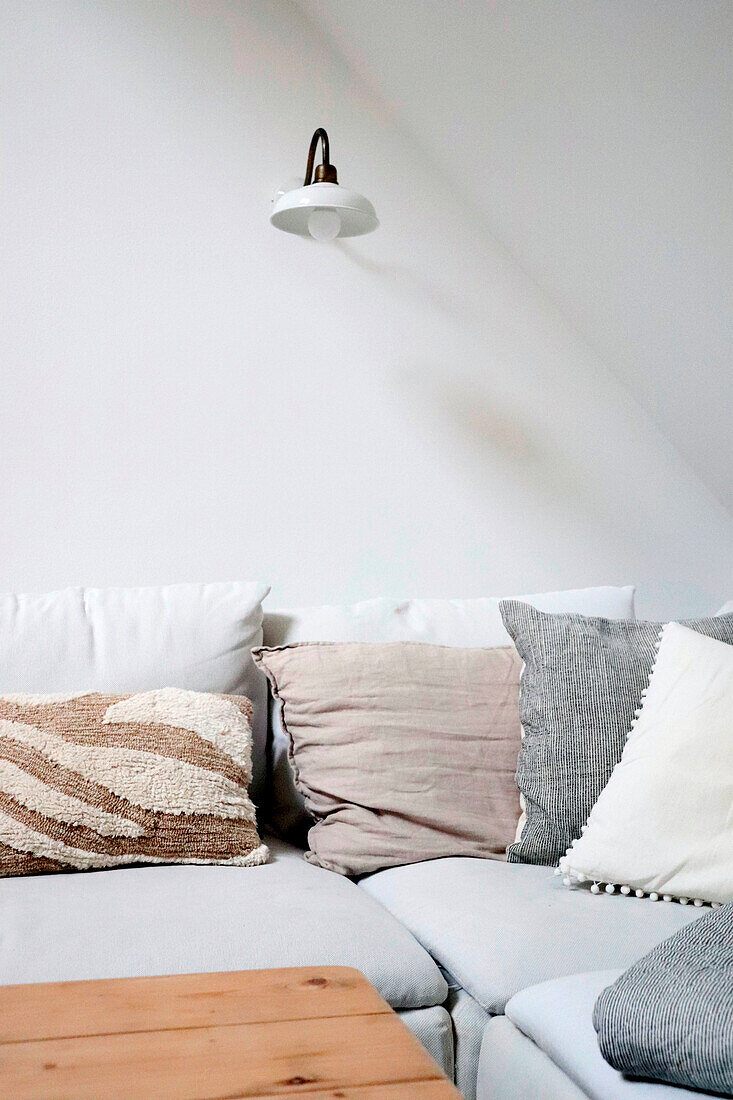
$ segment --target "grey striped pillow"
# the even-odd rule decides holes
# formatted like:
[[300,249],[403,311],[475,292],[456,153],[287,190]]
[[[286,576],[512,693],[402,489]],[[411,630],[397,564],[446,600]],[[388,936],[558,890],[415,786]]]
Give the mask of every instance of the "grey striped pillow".
[[[657,642],[663,623],[544,613],[521,601],[503,601],[500,606],[503,621],[524,663],[520,687],[520,715],[523,733],[516,778],[522,797],[525,816],[518,839],[508,847],[508,862],[556,865],[581,830],[620,757],[653,666]],[[733,613],[716,617],[684,622],[684,626],[733,645]]]
[[728,1095],[733,1091],[733,905],[726,905],[682,929],[643,957],[600,995],[594,1009],[593,1021],[603,1059],[625,1074]]

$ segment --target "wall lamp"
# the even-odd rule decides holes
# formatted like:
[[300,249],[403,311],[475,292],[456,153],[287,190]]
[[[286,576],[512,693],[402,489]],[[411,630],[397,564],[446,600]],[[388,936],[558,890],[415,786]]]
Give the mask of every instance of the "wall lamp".
[[[318,128],[311,139],[303,187],[280,191],[276,194],[270,220],[272,225],[286,232],[323,241],[366,234],[377,228],[379,224],[374,208],[367,198],[356,192],[339,187],[336,168],[329,161],[329,138],[324,128]],[[320,139],[322,149],[322,162],[314,168],[315,153]]]

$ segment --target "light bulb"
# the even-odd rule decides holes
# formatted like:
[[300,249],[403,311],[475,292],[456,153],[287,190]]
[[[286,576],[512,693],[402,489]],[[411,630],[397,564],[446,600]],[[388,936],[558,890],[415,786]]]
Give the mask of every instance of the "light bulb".
[[308,231],[313,238],[319,241],[331,241],[338,236],[341,226],[341,219],[339,213],[333,209],[313,209],[308,218]]

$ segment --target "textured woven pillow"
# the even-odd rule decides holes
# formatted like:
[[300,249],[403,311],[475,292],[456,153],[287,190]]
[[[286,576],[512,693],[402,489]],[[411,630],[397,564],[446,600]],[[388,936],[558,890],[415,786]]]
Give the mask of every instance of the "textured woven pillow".
[[733,905],[727,905],[686,926],[642,958],[601,994],[595,1005],[593,1019],[602,1056],[616,1069],[626,1074],[725,1095],[733,1094]]
[[224,863],[245,866],[263,863],[268,854],[257,833],[254,808],[246,791],[251,778],[251,704],[245,697],[213,695],[172,688],[118,696],[93,693],[70,695],[0,695],[0,876],[110,867],[138,863]]
[[[501,609],[504,622],[524,663],[520,693],[520,712],[523,734],[516,775],[525,813],[517,840],[508,849],[509,862],[555,865],[579,834],[619,759],[653,665],[662,623],[597,618],[571,614],[545,614],[520,601],[503,601]],[[733,614],[686,622],[693,631],[733,644]]]
[[520,735],[518,706],[520,662],[513,648],[467,649],[418,644],[311,643],[252,651],[255,661],[268,675],[276,698],[282,703],[283,720],[291,741],[291,759],[297,785],[316,824],[310,829],[307,859],[328,869],[354,875],[386,867],[446,856],[503,858],[519,817],[519,800],[514,778]]
[[559,864],[566,875],[565,884],[592,881],[594,893],[603,882],[610,893],[621,883],[621,891],[686,901],[733,902],[733,647],[671,622],[663,629],[656,661],[644,699],[616,767],[593,809],[581,836],[573,842]]

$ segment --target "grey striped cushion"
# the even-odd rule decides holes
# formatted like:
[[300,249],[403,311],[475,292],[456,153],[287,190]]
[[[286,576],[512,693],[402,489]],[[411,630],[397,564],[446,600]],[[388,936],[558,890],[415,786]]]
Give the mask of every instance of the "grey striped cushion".
[[689,925],[653,949],[600,995],[595,1005],[593,1020],[603,1058],[615,1068],[626,1074],[727,1095],[733,1094],[733,905],[726,905]]
[[[579,833],[619,759],[650,674],[662,623],[595,618],[572,614],[547,614],[519,601],[503,601],[500,605],[503,621],[525,664],[520,687],[520,714],[524,735],[518,761],[517,782],[525,804],[526,819],[520,839],[508,847],[508,861],[555,865]],[[713,618],[688,621],[683,625],[733,645],[733,613]]]

